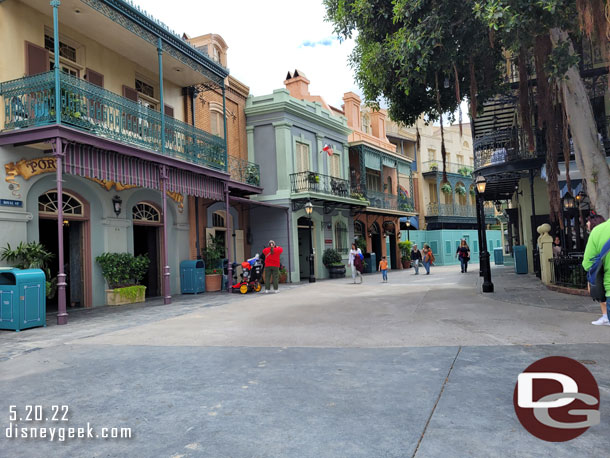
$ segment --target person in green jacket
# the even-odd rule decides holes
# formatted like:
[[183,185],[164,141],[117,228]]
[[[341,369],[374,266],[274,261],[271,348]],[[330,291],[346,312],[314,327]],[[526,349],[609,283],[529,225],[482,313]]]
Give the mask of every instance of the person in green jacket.
[[[590,231],[590,233],[585,250],[582,264],[583,268],[587,271],[593,266],[593,258],[600,253],[604,245],[610,238],[610,220],[604,222],[603,218],[599,215],[595,214],[588,219],[587,227]],[[608,296],[610,293],[610,253],[605,256],[603,264],[604,272],[604,288]],[[597,320],[592,322],[593,325],[603,325],[610,326],[610,322],[608,316],[606,302],[600,302],[602,316]]]

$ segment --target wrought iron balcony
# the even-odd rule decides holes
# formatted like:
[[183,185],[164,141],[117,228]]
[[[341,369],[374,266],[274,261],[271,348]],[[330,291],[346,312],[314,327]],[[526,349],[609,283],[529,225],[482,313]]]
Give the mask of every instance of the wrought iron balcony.
[[[476,206],[455,204],[451,204],[429,203],[427,207],[427,212],[426,217],[443,216],[457,217],[472,218],[476,218]],[[494,208],[485,208],[484,210],[486,218],[490,218],[494,216]]]
[[[224,139],[210,134],[166,115],[73,76],[60,73],[61,122],[84,131],[103,137],[140,147],[193,163],[226,171],[225,146]],[[0,84],[0,94],[3,99],[5,116],[3,130],[32,127],[56,123],[55,82],[53,71],[6,82]],[[164,143],[162,147],[162,115],[165,122]]]
[[260,186],[260,167],[258,164],[243,160],[233,156],[228,156],[228,171],[232,179],[239,182],[255,186]]
[[[446,172],[463,176],[467,179],[472,179],[473,167],[463,164],[448,162],[446,164]],[[422,173],[436,173],[434,172],[442,173],[443,169],[442,160],[437,161],[430,161],[422,163]]]
[[366,195],[370,203],[370,207],[380,208],[397,211],[399,210],[398,201],[398,196],[396,195],[386,193],[377,191],[367,190]]
[[474,156],[475,169],[493,165],[503,164],[528,159],[541,158],[545,156],[546,147],[542,131],[534,131],[534,150],[530,152],[527,138],[523,129],[519,128],[506,128],[495,130],[488,134],[475,138],[474,143]]
[[291,188],[292,193],[297,193],[312,192],[319,193],[341,197],[352,198],[360,198],[360,196],[352,195],[348,180],[347,180],[309,171],[290,174]]

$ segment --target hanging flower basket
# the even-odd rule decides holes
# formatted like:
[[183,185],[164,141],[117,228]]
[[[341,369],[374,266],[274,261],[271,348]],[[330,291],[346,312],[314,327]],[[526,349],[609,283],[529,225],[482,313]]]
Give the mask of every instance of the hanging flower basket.
[[441,186],[441,191],[445,194],[451,194],[452,192],[452,188],[450,184],[448,183],[446,183]]
[[456,194],[460,195],[462,196],[466,194],[466,189],[464,186],[458,185],[455,189]]

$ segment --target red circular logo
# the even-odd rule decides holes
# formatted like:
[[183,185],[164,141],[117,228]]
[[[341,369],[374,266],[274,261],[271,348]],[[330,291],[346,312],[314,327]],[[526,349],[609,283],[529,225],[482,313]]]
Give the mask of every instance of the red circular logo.
[[599,389],[595,379],[588,369],[577,361],[567,357],[553,356],[536,361],[519,374],[513,397],[515,411],[519,420],[525,429],[533,435],[543,440],[553,442],[562,442],[574,439],[582,434],[591,426],[599,424]]

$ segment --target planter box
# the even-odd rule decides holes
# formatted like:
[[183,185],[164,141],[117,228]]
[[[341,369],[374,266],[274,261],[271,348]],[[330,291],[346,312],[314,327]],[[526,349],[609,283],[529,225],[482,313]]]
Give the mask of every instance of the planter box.
[[222,275],[218,274],[214,274],[210,275],[206,275],[205,280],[205,290],[209,292],[219,291],[221,290],[222,280]]
[[411,266],[411,261],[409,260],[403,260],[401,261],[403,269],[409,269]]
[[[105,290],[106,292],[106,304],[112,306],[124,305],[127,304],[143,302],[145,301],[145,296],[146,286],[138,285],[124,288],[118,288]],[[126,296],[122,294],[122,291],[127,289],[135,289],[137,293],[134,299],[130,296]]]
[[346,267],[343,265],[339,266],[331,266],[327,267],[329,271],[329,276],[331,279],[334,278],[344,278],[345,276],[346,271]]

